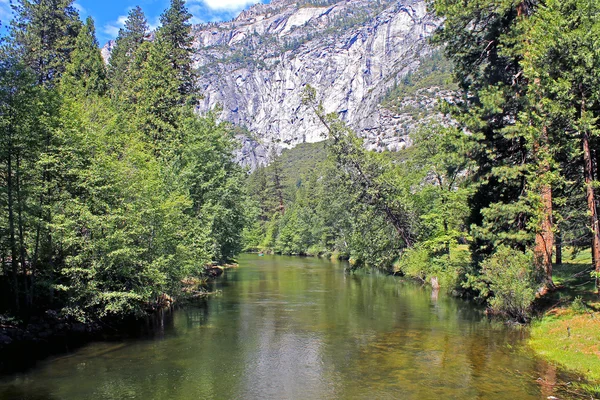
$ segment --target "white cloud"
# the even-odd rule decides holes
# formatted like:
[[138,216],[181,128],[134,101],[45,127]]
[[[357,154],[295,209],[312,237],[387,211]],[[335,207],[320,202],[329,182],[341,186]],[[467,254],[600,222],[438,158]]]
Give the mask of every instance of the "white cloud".
[[120,29],[124,27],[125,21],[127,20],[127,16],[123,15],[119,16],[115,22],[105,24],[102,30],[104,33],[112,38],[116,38],[118,34]]
[[[215,10],[226,10],[230,11],[237,10],[241,10],[249,5],[253,5],[261,1],[257,0],[199,0],[203,3],[209,8]],[[199,2],[198,0],[193,2]]]
[[160,16],[158,16],[152,19],[153,20],[148,19],[148,26],[150,31],[155,31],[160,25]]

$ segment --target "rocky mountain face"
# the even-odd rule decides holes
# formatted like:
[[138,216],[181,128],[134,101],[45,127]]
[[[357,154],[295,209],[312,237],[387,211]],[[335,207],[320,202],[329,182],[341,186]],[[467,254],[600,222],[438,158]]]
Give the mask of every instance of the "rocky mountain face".
[[105,63],[108,64],[109,61],[116,42],[115,40],[110,40],[102,47],[101,51],[101,55]]
[[439,22],[428,14],[424,0],[272,0],[270,4],[258,4],[243,12],[233,21],[193,26],[195,65],[199,72],[199,87],[203,97],[197,106],[197,113],[217,112],[220,119],[240,127],[238,136],[243,146],[237,157],[239,162],[252,168],[267,163],[272,154],[304,142],[316,142],[324,139],[325,130],[312,111],[302,104],[303,89],[308,84],[315,88],[326,112],[335,112],[364,138],[368,148],[376,150],[396,150],[407,145],[409,131],[423,118],[423,113],[415,113],[413,109],[431,111],[439,97],[449,95],[437,87],[426,87],[401,100],[405,107],[384,108],[381,102],[401,80],[418,69],[423,57],[431,52],[427,40]]

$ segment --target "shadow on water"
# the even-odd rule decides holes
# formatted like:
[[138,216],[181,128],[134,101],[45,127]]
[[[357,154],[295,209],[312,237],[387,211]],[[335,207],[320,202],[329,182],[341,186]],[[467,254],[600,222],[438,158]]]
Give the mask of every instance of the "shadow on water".
[[58,398],[53,396],[49,394],[31,394],[19,386],[15,385],[12,385],[7,387],[0,390],[0,398],[12,399],[33,400],[59,400]]

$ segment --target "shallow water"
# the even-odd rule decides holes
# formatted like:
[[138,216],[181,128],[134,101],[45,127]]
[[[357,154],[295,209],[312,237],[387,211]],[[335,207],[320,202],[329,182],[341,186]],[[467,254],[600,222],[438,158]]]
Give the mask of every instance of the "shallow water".
[[526,331],[490,323],[472,303],[459,300],[403,280],[378,274],[345,274],[341,265],[318,259],[243,255],[238,269],[228,271],[216,284],[221,294],[185,307],[165,317],[162,325],[150,336],[134,340],[92,343],[71,354],[42,362],[26,373],[8,376],[0,380],[0,399],[386,399],[418,399],[445,398],[476,399],[545,399],[552,394],[565,399],[564,393],[556,392],[554,383],[567,379],[560,371],[533,356],[525,346]]

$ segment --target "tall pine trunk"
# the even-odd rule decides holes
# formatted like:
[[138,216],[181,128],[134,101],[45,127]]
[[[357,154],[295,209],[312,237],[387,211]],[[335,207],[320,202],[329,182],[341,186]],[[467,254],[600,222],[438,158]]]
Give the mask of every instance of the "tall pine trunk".
[[13,169],[13,159],[12,161],[13,152],[12,133],[9,131],[8,136],[7,163],[7,192],[9,227],[9,238],[11,257],[11,264],[12,268],[11,273],[12,283],[12,287],[14,298],[14,306],[16,311],[19,311],[20,307],[19,295],[18,274],[18,256],[16,239],[15,234],[14,196]]
[[598,288],[599,280],[598,274],[600,274],[600,232],[596,206],[595,192],[593,185],[593,174],[591,153],[590,151],[589,136],[588,132],[584,132],[582,136],[583,153],[584,161],[584,175],[586,187],[587,203],[588,211],[590,215],[590,219],[592,234],[591,252],[592,254],[593,266],[597,274],[596,281],[596,288]]
[[[590,138],[588,130],[582,131],[582,141],[584,168],[584,179],[586,187],[586,195],[588,211],[590,216],[590,225],[592,234],[591,247],[592,263],[596,274],[595,285],[600,295],[599,283],[600,275],[600,228],[598,219],[594,186],[594,171],[592,157],[592,152],[590,148]],[[585,93],[580,86],[581,93],[580,114],[580,119],[585,119],[587,110]]]
[[556,249],[556,253],[555,260],[556,264],[562,264],[562,234],[560,230],[556,232],[556,246],[555,244]]
[[[552,187],[550,183],[544,181],[550,172],[550,164],[548,160],[549,145],[548,128],[545,122],[541,129],[541,136],[533,142],[533,157],[538,160],[537,178],[541,180],[538,193],[540,197],[541,207],[541,218],[536,232],[535,241],[534,252],[537,268],[544,273],[544,286],[539,294],[544,294],[547,289],[554,286],[552,278],[552,259],[554,243],[554,237],[552,215]],[[529,4],[522,0],[517,6],[517,14],[519,18],[528,18],[530,13]],[[541,84],[539,78],[535,78],[533,82],[533,90],[538,94],[537,99],[541,98],[539,94]],[[543,115],[543,106],[540,101],[535,107],[540,111],[540,115]],[[529,44],[528,39],[525,44]]]
[[553,287],[552,274],[552,258],[554,242],[554,234],[552,228],[552,189],[550,184],[543,184],[540,190],[540,196],[542,208],[542,219],[539,227],[539,231],[536,233],[534,253],[538,264],[538,268],[543,269],[544,273],[545,283],[547,287]]
[[[550,164],[546,157],[549,151],[549,147],[548,128],[545,124],[541,129],[541,136],[534,144],[533,148],[534,154],[539,161],[538,170],[538,179],[542,180],[538,193],[540,197],[541,209],[541,219],[536,234],[534,252],[536,262],[536,266],[544,275],[544,286],[539,294],[543,294],[548,289],[554,287],[552,276],[552,259],[554,243],[553,220],[552,187],[550,183],[544,181],[550,172]],[[539,80],[535,79],[534,84],[539,88]]]

